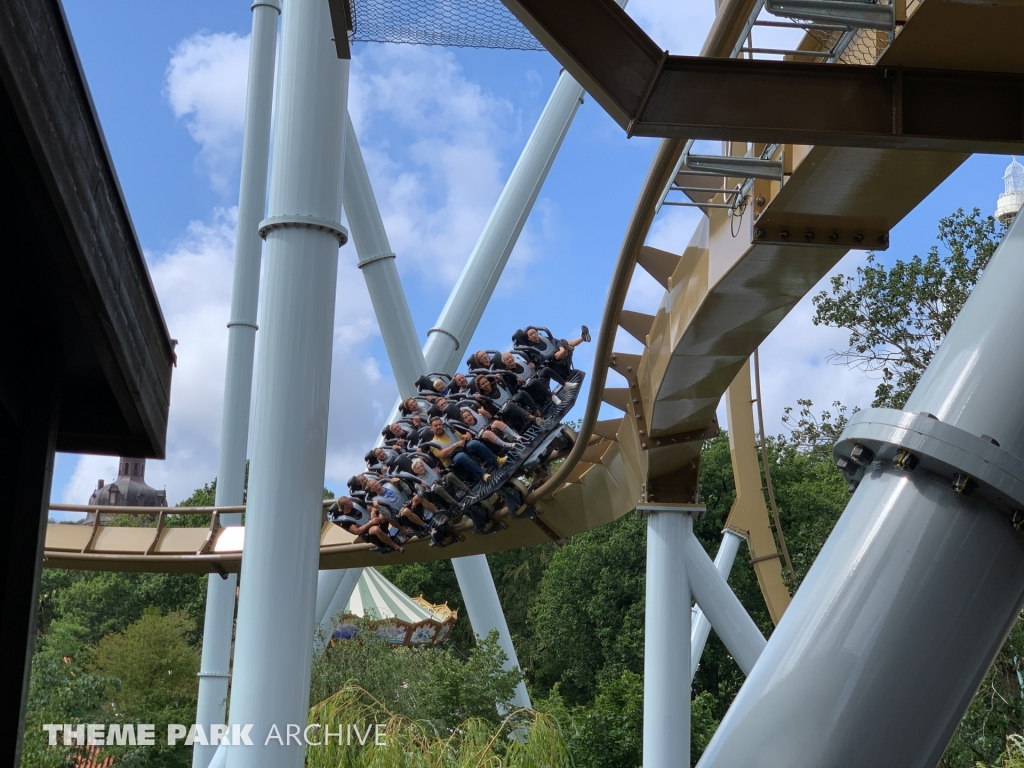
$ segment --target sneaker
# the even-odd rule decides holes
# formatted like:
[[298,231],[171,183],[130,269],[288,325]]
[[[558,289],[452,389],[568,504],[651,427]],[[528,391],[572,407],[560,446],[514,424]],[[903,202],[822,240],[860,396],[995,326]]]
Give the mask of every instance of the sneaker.
[[503,466],[506,462],[507,458],[507,456],[500,456],[502,457],[498,457],[497,462],[498,467],[499,467]]
[[581,336],[585,342],[591,342],[591,335],[587,326],[583,324],[582,329]]

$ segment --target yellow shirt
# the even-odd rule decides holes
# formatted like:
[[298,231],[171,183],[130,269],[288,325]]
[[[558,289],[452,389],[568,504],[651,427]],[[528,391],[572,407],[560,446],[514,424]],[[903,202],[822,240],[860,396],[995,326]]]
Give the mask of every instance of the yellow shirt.
[[448,467],[451,461],[450,457],[440,458],[440,452],[453,443],[453,438],[446,432],[441,435],[442,436],[432,435],[431,440],[443,446],[442,448],[435,447],[431,447],[432,454],[441,461],[443,466]]

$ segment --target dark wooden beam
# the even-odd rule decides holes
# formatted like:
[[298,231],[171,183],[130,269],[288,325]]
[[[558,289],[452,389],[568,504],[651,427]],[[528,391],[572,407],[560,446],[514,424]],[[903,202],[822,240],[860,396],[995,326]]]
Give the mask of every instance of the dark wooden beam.
[[65,394],[61,427],[70,439],[57,441],[62,450],[118,452],[119,444],[141,456],[163,457],[174,351],[63,13],[59,0],[13,0],[0,4],[0,189],[5,240],[0,249],[0,278],[15,300],[1,311],[21,318],[19,323],[0,329],[3,334],[31,334],[38,313],[58,335],[57,344],[64,361]]
[[20,425],[0,412],[0,599],[0,653],[6,662],[0,666],[0,708],[9,714],[0,719],[0,765],[19,765],[32,658],[36,631],[36,618],[41,567],[60,408],[60,391],[55,369],[58,360],[54,356],[31,359],[34,369],[23,383],[22,419]]
[[329,11],[331,17],[333,37],[338,59],[351,59],[351,51],[349,41],[349,34],[353,29],[353,20],[349,0],[328,0]]
[[662,52],[613,0],[502,0],[511,11],[630,135],[723,140],[812,144],[874,148],[894,148],[1006,154],[1024,148],[1024,75],[993,73],[675,56]]

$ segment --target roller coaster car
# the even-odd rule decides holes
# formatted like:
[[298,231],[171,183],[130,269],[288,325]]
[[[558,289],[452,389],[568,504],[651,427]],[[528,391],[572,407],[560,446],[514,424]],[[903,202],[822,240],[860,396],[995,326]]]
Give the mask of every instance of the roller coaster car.
[[[524,505],[530,489],[518,476],[546,474],[548,463],[557,455],[569,450],[575,441],[575,433],[560,422],[575,403],[585,376],[582,371],[570,371],[567,378],[541,410],[541,423],[532,423],[520,433],[521,441],[505,455],[504,464],[491,471],[489,480],[471,485],[451,471],[446,472],[423,496],[438,508],[426,528],[414,532],[416,537],[430,536],[430,546],[445,547],[464,539],[452,527],[465,516],[469,516],[477,534],[486,535],[506,529],[508,525],[494,517],[503,505],[513,519],[533,519],[540,514],[535,507]],[[538,361],[541,366],[554,354],[560,344],[546,328],[538,328],[542,346],[530,345],[515,350],[522,359]],[[499,406],[498,417],[513,394],[500,377],[491,377],[492,372],[480,370],[477,375],[486,374],[493,383],[489,399]],[[354,518],[341,517],[336,504],[328,510],[328,519],[344,527],[348,523],[362,524],[368,517],[368,509],[358,503]],[[402,470],[392,476],[392,481],[407,484],[410,498],[421,478]],[[370,539],[374,551],[387,554],[394,550]],[[432,374],[417,381],[422,391],[429,382],[443,376]],[[402,545],[410,538],[403,535],[396,540]],[[396,524],[408,527],[405,522],[395,520]]]
[[564,385],[557,391],[558,403],[553,400],[546,404],[542,410],[543,423],[532,425],[521,434],[525,440],[506,455],[506,460],[503,466],[492,471],[490,481],[477,483],[459,502],[463,510],[495,493],[509,481],[525,471],[532,471],[545,465],[554,451],[563,449],[567,440],[571,446],[573,432],[561,425],[561,420],[574,404],[585,374],[580,371],[574,371]]

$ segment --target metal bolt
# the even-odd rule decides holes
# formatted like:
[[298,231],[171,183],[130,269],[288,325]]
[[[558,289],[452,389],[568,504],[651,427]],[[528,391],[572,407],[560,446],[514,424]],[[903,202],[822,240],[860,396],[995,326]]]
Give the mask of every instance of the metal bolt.
[[637,404],[639,402],[638,398],[633,398],[632,402],[635,404]]
[[639,430],[638,433],[641,436],[645,436],[645,430]]
[[966,496],[970,496],[977,487],[977,483],[969,475],[958,473],[953,475],[952,486],[957,493]]
[[632,372],[633,370],[632,366],[627,366],[627,372]]
[[919,459],[908,451],[902,448],[894,459],[894,464],[898,469],[906,471],[913,471],[919,462]]
[[880,244],[884,245],[888,245],[889,238],[888,234],[883,234],[879,236],[878,240]]
[[813,241],[815,237],[815,233],[812,231],[807,231],[804,236],[805,238],[808,242],[812,242]]
[[830,233],[828,237],[830,241],[834,243],[838,241],[839,239],[839,234],[835,232],[831,233]]
[[647,443],[642,443],[642,449],[646,449],[645,450],[648,448]]
[[781,230],[779,234],[781,240],[788,240],[789,236],[789,231],[787,230]]
[[638,420],[642,420],[642,414],[636,414],[635,418]]
[[759,239],[763,239],[765,236],[765,230],[759,228],[755,230],[755,237]]
[[850,455],[853,460],[860,464],[865,465],[870,464],[874,457],[874,452],[862,445],[858,444],[853,447]]
[[764,196],[758,196],[756,199],[756,205],[761,206],[765,205],[765,200]]
[[864,238],[862,234],[855,234],[853,238],[854,242],[858,244],[862,243]]

